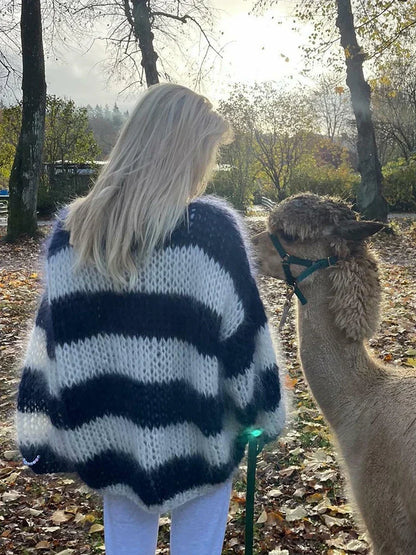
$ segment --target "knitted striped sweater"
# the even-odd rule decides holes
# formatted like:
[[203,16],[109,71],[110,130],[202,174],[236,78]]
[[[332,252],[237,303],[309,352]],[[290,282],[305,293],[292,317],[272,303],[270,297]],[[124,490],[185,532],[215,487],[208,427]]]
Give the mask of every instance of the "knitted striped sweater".
[[28,345],[18,397],[17,424],[18,443],[24,459],[34,463],[31,467],[36,473],[76,472],[87,485],[101,492],[122,493],[150,512],[162,512],[173,508],[227,480],[238,466],[245,451],[240,432],[252,425],[264,429],[267,440],[275,439],[284,424],[284,409],[275,354],[264,309],[258,292],[243,235],[235,213],[225,204],[209,196],[191,202],[188,209],[189,219],[178,226],[164,246],[157,249],[140,273],[137,285],[119,290],[114,288],[111,281],[90,266],[74,272],[72,268],[74,255],[68,235],[59,219],[47,250],[46,287]]

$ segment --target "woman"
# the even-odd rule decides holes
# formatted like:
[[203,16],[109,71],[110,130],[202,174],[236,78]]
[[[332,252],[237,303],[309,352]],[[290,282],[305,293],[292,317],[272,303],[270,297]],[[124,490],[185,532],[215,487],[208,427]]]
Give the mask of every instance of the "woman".
[[151,555],[156,549],[159,513],[171,511],[171,554],[176,555],[213,555],[221,553],[227,516],[232,476],[245,452],[241,433],[249,426],[262,427],[267,442],[278,435],[283,425],[284,413],[277,366],[264,309],[259,297],[247,248],[237,217],[226,204],[209,197],[198,198],[203,192],[219,146],[229,135],[228,126],[205,98],[180,85],[164,84],[150,88],[140,99],[93,188],[86,197],[75,200],[59,217],[47,251],[46,287],[29,343],[18,398],[17,428],[19,445],[25,462],[37,473],[76,472],[85,483],[103,495],[106,555]]

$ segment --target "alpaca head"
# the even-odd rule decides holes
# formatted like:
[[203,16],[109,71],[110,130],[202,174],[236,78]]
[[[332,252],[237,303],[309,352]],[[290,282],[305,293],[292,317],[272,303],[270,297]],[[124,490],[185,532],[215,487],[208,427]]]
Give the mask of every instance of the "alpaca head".
[[[308,192],[290,197],[279,204],[270,215],[268,223],[268,230],[256,236],[254,242],[259,258],[260,269],[265,274],[281,279],[285,279],[281,258],[270,239],[269,233],[277,236],[286,252],[296,257],[314,260],[336,255],[339,259],[335,266],[315,272],[303,282],[313,294],[313,284],[325,271],[329,278],[330,286],[327,291],[330,309],[333,314],[336,325],[349,337],[354,340],[361,340],[372,336],[378,324],[380,292],[377,263],[365,244],[365,239],[383,228],[383,224],[375,222],[359,221],[353,211],[341,200],[329,197],[322,197]],[[306,268],[292,264],[291,270],[294,277],[298,275]]]

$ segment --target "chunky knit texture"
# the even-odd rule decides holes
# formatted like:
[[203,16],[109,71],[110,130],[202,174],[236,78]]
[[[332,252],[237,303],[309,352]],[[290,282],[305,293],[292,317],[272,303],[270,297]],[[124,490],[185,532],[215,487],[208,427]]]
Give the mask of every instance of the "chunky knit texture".
[[248,426],[263,427],[267,440],[275,439],[284,425],[284,407],[275,352],[241,227],[235,214],[226,204],[210,197],[204,197],[191,203],[188,209],[189,219],[178,226],[164,246],[156,250],[140,273],[137,285],[118,289],[92,266],[73,272],[74,253],[68,235],[59,219],[47,250],[46,287],[29,342],[18,396],[17,429],[20,450],[26,461],[39,460],[31,467],[36,473],[76,472],[87,485],[102,492],[123,493],[147,510],[163,512],[181,504],[225,481],[237,467],[244,453],[241,433]]

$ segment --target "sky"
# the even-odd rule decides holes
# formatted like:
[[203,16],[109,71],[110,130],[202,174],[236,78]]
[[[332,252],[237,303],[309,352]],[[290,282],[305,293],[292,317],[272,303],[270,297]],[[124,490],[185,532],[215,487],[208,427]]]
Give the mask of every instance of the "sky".
[[[250,15],[249,11],[253,4],[253,0],[213,0],[214,7],[219,10],[217,28],[221,34],[222,57],[215,60],[214,67],[202,84],[200,91],[207,96],[216,104],[220,98],[226,97],[228,87],[234,82],[274,81],[289,83],[302,79],[300,73],[303,66],[300,49],[300,45],[306,40],[306,32],[301,35],[292,29],[292,20],[290,13],[293,6],[293,0],[279,0],[278,4],[261,15]],[[79,105],[107,104],[111,107],[116,102],[122,110],[129,110],[134,104],[138,91],[120,94],[125,85],[113,79],[109,80],[103,66],[106,56],[104,41],[95,41],[88,51],[85,45],[61,53],[58,60],[47,59],[46,66],[48,93],[72,99]],[[174,80],[188,86],[192,85],[186,76],[174,75]]]

